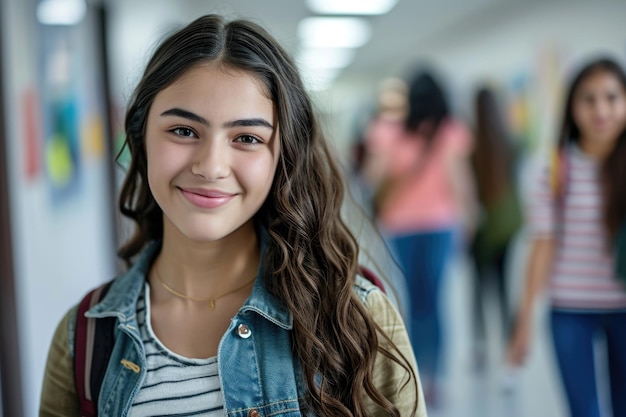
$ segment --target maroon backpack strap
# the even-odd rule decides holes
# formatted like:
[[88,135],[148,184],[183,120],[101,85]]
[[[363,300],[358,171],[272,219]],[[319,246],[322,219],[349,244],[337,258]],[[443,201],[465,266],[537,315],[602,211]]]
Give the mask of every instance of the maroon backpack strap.
[[359,271],[362,276],[371,282],[384,292],[385,294],[386,292],[384,285],[384,284],[380,278],[370,269],[362,265],[359,266]]
[[96,334],[96,319],[85,317],[85,313],[99,302],[103,294],[108,287],[108,283],[91,291],[83,298],[78,307],[76,321],[75,342],[74,365],[75,378],[77,393],[80,401],[81,417],[97,417],[97,405],[92,394],[91,385],[91,376],[94,345]]

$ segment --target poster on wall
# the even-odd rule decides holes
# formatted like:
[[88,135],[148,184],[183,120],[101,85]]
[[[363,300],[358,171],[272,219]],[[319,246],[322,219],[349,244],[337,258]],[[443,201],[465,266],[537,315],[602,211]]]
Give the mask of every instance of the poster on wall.
[[92,160],[102,158],[104,154],[104,129],[101,106],[102,100],[101,92],[94,90],[100,83],[92,79],[98,71],[89,71],[90,58],[81,44],[80,27],[56,26],[41,25],[40,86],[41,90],[42,144],[43,173],[52,205],[59,206],[69,200],[80,198],[84,186],[85,164]]
[[514,139],[523,149],[534,150],[536,146],[535,124],[534,115],[532,109],[532,76],[527,72],[520,72],[510,80],[509,87],[509,115]]

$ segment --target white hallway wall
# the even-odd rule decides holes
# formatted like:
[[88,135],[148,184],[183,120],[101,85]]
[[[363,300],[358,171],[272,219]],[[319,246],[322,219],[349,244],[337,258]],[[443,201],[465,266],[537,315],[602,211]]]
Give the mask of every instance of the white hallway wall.
[[[10,201],[14,244],[18,321],[25,417],[35,417],[37,413],[42,380],[48,348],[54,331],[63,314],[90,288],[112,277],[115,272],[114,256],[112,252],[109,216],[106,207],[111,205],[106,199],[106,172],[103,158],[85,160],[82,166],[82,183],[76,196],[54,206],[50,200],[49,187],[43,171],[31,179],[27,179],[25,164],[26,115],[23,110],[25,95],[28,91],[40,93],[41,86],[38,74],[42,54],[35,15],[35,0],[9,0],[3,2],[0,16],[5,43],[2,63],[5,67],[5,98],[8,146],[7,164],[9,172]],[[37,111],[33,121],[40,122],[41,108]],[[80,96],[81,107],[90,99]],[[93,21],[88,17],[84,24],[93,26]],[[40,159],[40,168],[44,170],[44,160]],[[88,64],[82,67],[86,72],[90,69]],[[38,125],[40,134],[44,130]]]

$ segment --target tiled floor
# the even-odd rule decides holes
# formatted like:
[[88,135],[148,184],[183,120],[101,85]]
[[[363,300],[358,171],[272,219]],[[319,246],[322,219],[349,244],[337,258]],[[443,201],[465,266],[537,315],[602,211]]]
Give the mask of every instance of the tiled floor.
[[[498,311],[495,306],[488,310],[487,316],[491,323],[487,330],[493,330],[488,338],[487,349],[489,357],[483,372],[479,375],[475,372],[472,359],[470,326],[471,282],[466,261],[460,258],[451,265],[444,292],[444,319],[446,323],[447,344],[446,355],[447,363],[443,385],[442,405],[439,410],[429,409],[429,416],[435,417],[565,417],[566,413],[547,330],[547,322],[539,316],[536,339],[525,366],[514,371],[504,365],[500,334],[495,333],[499,328],[496,315]],[[514,261],[510,267],[515,271],[520,271],[519,262]],[[515,287],[520,284],[520,277],[513,273]],[[518,248],[516,259],[522,259],[521,252]],[[519,292],[518,288],[514,288],[514,297]]]

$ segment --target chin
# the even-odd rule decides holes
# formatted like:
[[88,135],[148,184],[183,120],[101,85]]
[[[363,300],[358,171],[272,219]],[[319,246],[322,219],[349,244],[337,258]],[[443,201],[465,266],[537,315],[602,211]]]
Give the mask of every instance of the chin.
[[186,233],[185,236],[188,240],[199,243],[206,243],[215,242],[220,240],[229,235],[227,234],[223,234],[212,232],[214,233],[200,233],[197,231],[190,233]]
[[204,243],[215,242],[234,235],[240,230],[239,237],[245,236],[249,231],[242,227],[248,223],[239,224],[236,222],[232,222],[226,217],[221,216],[217,218],[187,216],[187,218],[178,219],[178,221],[172,222],[164,229],[171,229],[172,234],[193,242]]
[[178,228],[180,234],[190,241],[199,242],[212,242],[217,241],[231,234],[233,232],[223,227],[216,227],[212,225],[210,226],[205,224],[201,225],[188,224]]

